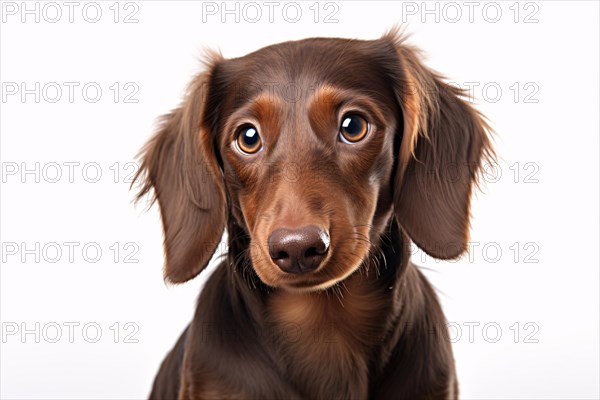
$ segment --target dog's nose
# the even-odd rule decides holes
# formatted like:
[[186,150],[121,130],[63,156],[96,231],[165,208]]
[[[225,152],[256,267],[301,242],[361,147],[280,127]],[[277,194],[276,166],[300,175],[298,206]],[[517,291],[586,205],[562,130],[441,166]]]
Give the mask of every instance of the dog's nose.
[[270,256],[275,264],[279,266],[282,271],[289,273],[300,273],[312,271],[318,268],[328,251],[330,239],[327,231],[314,225],[308,225],[297,229],[280,228],[272,232],[268,240],[268,247]]

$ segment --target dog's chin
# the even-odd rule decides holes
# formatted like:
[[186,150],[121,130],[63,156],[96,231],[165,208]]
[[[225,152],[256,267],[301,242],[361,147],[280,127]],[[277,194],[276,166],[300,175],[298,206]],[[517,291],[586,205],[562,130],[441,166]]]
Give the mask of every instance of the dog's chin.
[[[259,273],[259,278],[267,285],[273,288],[289,292],[300,293],[304,293],[325,291],[343,282],[349,277],[358,271],[360,268],[361,262],[359,264],[349,269],[338,276],[324,276],[318,272],[304,276],[301,275],[279,276],[277,280],[270,282],[262,278]],[[327,264],[323,268],[327,269]]]
[[313,282],[301,282],[303,281],[288,283],[284,283],[279,285],[279,289],[289,292],[300,293],[320,292],[325,291],[335,286],[344,280],[344,278],[340,279],[332,279],[321,283]]

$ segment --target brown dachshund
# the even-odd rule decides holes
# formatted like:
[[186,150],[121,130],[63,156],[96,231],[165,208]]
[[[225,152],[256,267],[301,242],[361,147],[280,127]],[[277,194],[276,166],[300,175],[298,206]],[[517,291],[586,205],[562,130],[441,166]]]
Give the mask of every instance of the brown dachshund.
[[205,268],[227,229],[228,253],[201,291],[195,316],[161,366],[149,398],[158,399],[457,399],[458,387],[446,322],[434,290],[409,258],[412,241],[431,256],[441,259],[456,258],[467,249],[470,197],[483,163],[493,157],[489,128],[482,116],[460,97],[464,94],[421,63],[419,53],[395,30],[374,41],[328,38],[314,38],[269,46],[241,58],[227,59],[212,53],[204,71],[193,80],[182,105],[164,117],[160,130],[143,149],[140,197],[153,190],[160,207],[164,229],[165,275],[168,282],[181,283],[193,278]]

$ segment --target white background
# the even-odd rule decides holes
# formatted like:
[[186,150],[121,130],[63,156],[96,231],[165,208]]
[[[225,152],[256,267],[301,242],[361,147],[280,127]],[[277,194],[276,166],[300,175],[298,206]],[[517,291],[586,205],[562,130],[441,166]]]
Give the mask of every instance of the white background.
[[[159,364],[191,317],[198,293],[210,270],[185,285],[166,287],[162,279],[162,236],[157,207],[144,214],[143,206],[134,207],[127,180],[136,154],[155,128],[156,117],[178,105],[187,82],[201,67],[198,60],[204,47],[219,48],[226,57],[236,57],[276,42],[320,35],[374,39],[395,23],[406,22],[412,43],[426,51],[428,64],[461,86],[475,85],[475,102],[496,129],[500,175],[488,176],[488,183],[473,201],[472,252],[457,263],[437,262],[419,252],[414,255],[439,292],[453,335],[462,398],[599,398],[599,259],[598,255],[599,11],[598,2],[502,2],[494,3],[350,2],[320,3],[316,23],[313,2],[298,3],[302,13],[294,24],[295,10],[281,1],[269,22],[268,8],[261,2],[262,19],[252,23],[257,9],[238,4],[238,23],[235,14],[222,16],[222,2],[211,3],[219,9],[215,15],[203,14],[203,3],[146,1],[97,4],[103,13],[95,24],[95,5],[78,1],[70,23],[68,5],[30,2],[25,6],[40,12],[24,15],[21,1],[2,3],[0,79],[2,83],[1,122],[1,320],[2,324],[0,394],[3,399],[60,398],[146,398]],[[71,103],[66,82],[76,82]],[[103,91],[97,102],[92,102],[97,86]],[[59,86],[63,96],[52,104]],[[34,90],[21,98],[21,88]],[[332,11],[334,22],[323,22]],[[138,22],[123,22],[128,14]],[[68,245],[75,249],[71,260]],[[94,341],[99,326],[102,335]]]

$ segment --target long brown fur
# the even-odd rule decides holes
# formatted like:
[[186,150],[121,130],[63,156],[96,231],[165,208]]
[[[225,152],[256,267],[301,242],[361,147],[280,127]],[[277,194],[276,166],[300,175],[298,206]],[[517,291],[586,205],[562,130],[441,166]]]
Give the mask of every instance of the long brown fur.
[[[138,176],[142,183],[139,198],[153,190],[160,207],[165,235],[165,278],[172,283],[184,282],[199,274],[209,261],[225,229],[228,235],[228,253],[201,291],[195,317],[162,364],[149,398],[153,399],[457,399],[458,385],[444,316],[433,288],[408,258],[411,240],[433,257],[445,259],[458,257],[465,251],[469,228],[470,197],[483,161],[493,157],[488,125],[475,109],[461,98],[462,93],[443,82],[443,78],[423,65],[419,53],[395,30],[374,41],[318,38],[272,45],[235,60],[212,55],[205,70],[194,79],[181,106],[163,118],[161,128],[145,147]],[[317,270],[299,275],[281,271],[268,254],[269,235],[277,228],[309,225],[324,227],[331,238],[329,251]],[[366,139],[352,146],[337,140],[340,118],[344,110],[361,111],[372,127]],[[258,126],[265,150],[252,156],[240,154],[234,145],[236,128],[249,121]]]

